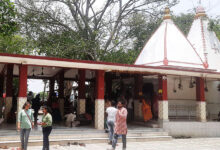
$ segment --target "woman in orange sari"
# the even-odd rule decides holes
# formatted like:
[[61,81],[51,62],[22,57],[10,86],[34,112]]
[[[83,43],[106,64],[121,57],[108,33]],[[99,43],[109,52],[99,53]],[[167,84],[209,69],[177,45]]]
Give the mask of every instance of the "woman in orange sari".
[[146,122],[152,119],[152,115],[150,103],[149,105],[145,100],[146,99],[142,99],[142,112],[145,123]]

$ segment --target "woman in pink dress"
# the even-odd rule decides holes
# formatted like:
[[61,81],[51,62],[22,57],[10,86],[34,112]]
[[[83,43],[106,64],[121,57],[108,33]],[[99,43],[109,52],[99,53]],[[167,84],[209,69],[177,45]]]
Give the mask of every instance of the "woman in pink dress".
[[117,108],[118,106],[118,110],[116,114],[115,126],[114,133],[114,138],[112,144],[112,149],[109,150],[115,150],[115,149],[117,142],[118,136],[120,135],[122,136],[123,148],[121,149],[125,150],[126,148],[126,142],[127,126],[127,110],[128,109],[124,108],[124,102],[122,101],[118,101]]

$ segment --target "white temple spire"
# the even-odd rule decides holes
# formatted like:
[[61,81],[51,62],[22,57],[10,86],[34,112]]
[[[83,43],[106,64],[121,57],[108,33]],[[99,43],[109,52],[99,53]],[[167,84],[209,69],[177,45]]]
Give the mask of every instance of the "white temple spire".
[[173,22],[171,19],[170,12],[169,8],[166,8],[165,11],[164,20],[156,31],[151,37],[146,44],[140,54],[136,60],[135,64],[138,65],[154,66],[175,67],[182,67],[197,68],[201,68],[199,69],[205,68],[204,64],[202,60],[191,44],[180,30]]
[[218,51],[218,49],[220,50],[220,42],[217,37],[214,31],[210,31],[209,26],[209,20],[207,16],[204,8],[201,5],[197,7],[196,12],[195,18],[190,29],[188,36],[189,41],[193,44],[196,50],[209,69],[214,69],[220,71],[220,51]]

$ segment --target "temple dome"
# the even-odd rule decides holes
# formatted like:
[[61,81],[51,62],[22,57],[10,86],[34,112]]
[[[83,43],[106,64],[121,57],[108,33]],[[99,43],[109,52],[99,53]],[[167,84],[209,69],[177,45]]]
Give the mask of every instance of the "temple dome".
[[209,27],[209,21],[208,17],[201,17],[205,15],[206,15],[205,12],[204,8],[201,6],[200,5],[197,9],[197,13],[195,18],[190,29],[188,36],[189,41],[192,43],[195,49],[204,62],[208,65],[208,69],[211,69],[220,71],[220,42],[215,33],[215,32],[210,30]]
[[143,49],[136,60],[135,64],[137,65],[154,66],[175,67],[179,67],[198,68],[203,69],[207,67],[205,65],[200,57],[191,44],[180,30],[173,22],[170,17],[169,11],[166,7],[164,21],[162,22],[160,26],[146,43]]

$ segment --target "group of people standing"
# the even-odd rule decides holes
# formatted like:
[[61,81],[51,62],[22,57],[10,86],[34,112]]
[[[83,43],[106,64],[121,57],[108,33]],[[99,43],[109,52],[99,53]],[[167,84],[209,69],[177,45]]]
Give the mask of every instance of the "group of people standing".
[[117,108],[115,108],[111,101],[108,101],[108,106],[106,110],[107,118],[107,123],[109,131],[109,144],[113,145],[111,149],[108,150],[115,150],[117,143],[118,137],[122,135],[123,149],[124,150],[126,149],[126,144],[127,126],[127,114],[128,114],[127,110],[124,106],[124,101],[119,100],[117,104]]
[[[23,106],[23,109],[19,112],[18,117],[17,130],[20,131],[21,146],[21,150],[27,150],[29,135],[35,124],[34,115],[31,109],[30,110],[31,106],[30,102],[27,101]],[[52,130],[52,117],[50,113],[49,114],[49,109],[47,106],[43,106],[42,108],[43,114],[42,121],[38,123],[37,124],[42,126],[43,138],[43,150],[49,150],[49,136]]]

